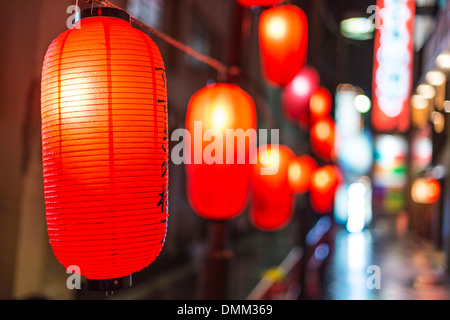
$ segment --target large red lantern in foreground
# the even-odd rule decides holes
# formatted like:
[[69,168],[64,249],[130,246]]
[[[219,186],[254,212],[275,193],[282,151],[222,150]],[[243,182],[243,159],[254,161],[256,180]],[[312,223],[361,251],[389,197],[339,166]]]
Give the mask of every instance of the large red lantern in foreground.
[[311,147],[315,155],[327,161],[334,161],[336,154],[335,146],[336,134],[336,126],[334,121],[329,117],[318,120],[311,128],[310,131],[310,137]]
[[41,114],[42,118],[42,152],[47,226],[50,243],[57,258],[66,268],[74,264],[87,279],[88,288],[94,290],[110,290],[131,284],[131,274],[151,264],[160,252],[165,241],[168,213],[168,126],[166,81],[163,60],[156,45],[147,35],[131,26],[128,14],[119,10],[108,8],[96,8],[81,11],[81,17],[73,29],[65,31],[52,42],[45,56],[42,72]]
[[249,8],[255,6],[271,6],[277,3],[281,2],[281,0],[237,0],[238,3],[245,7]]
[[284,113],[287,118],[292,121],[299,124],[301,128],[305,129],[309,127],[310,123],[310,117],[309,112],[311,96],[318,90],[320,83],[320,77],[317,71],[312,67],[306,66],[299,71],[293,80],[287,84],[282,93],[282,104]]
[[273,231],[278,230],[286,226],[289,222],[292,216],[293,208],[294,194],[289,185],[288,176],[289,165],[295,155],[288,147],[281,145],[269,145],[258,148],[258,159],[253,169],[253,177],[254,183],[253,187],[252,202],[250,213],[250,220],[257,228],[267,231]]
[[289,165],[288,172],[289,184],[292,190],[296,193],[304,193],[310,190],[310,183],[312,174],[317,167],[317,163],[311,156],[307,155],[302,155],[293,159]]
[[261,15],[259,23],[259,39],[262,67],[266,79],[271,85],[278,86],[284,86],[291,81],[304,65],[307,56],[308,30],[307,19],[305,13],[299,8],[293,5],[282,5],[265,10]]
[[310,109],[310,123],[312,124],[316,123],[320,119],[328,118],[330,115],[332,104],[332,98],[331,94],[327,89],[323,87],[319,87],[316,91],[311,97],[309,105]]
[[310,199],[312,208],[318,213],[328,213],[333,208],[335,195],[337,189],[340,183],[341,179],[340,174],[336,166],[328,165],[317,169],[313,173],[311,178]]
[[[254,102],[246,92],[236,85],[227,83],[218,83],[208,85],[194,94],[190,100],[186,117],[186,129],[189,134],[186,138],[188,161],[185,166],[187,177],[187,192],[190,203],[194,210],[202,217],[213,220],[225,220],[233,218],[240,214],[247,203],[251,181],[251,165],[250,156],[256,152],[256,114]],[[231,139],[233,134],[236,138]]]

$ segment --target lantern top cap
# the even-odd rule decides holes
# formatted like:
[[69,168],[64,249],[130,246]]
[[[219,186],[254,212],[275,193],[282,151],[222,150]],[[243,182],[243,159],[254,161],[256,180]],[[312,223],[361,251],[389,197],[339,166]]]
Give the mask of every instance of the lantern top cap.
[[77,12],[75,16],[75,23],[76,23],[83,19],[91,17],[112,17],[121,19],[125,21],[130,22],[130,16],[126,11],[115,8],[107,7],[96,7],[92,8],[88,8]]

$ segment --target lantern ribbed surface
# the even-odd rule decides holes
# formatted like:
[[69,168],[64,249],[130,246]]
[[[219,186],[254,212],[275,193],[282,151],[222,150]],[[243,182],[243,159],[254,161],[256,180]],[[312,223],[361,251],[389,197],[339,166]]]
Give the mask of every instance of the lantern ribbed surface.
[[[214,83],[200,89],[190,98],[186,115],[185,128],[191,134],[185,138],[187,146],[186,155],[190,162],[185,165],[187,194],[188,200],[191,206],[197,214],[206,219],[215,220],[228,220],[236,217],[242,213],[248,201],[251,185],[252,169],[251,156],[256,150],[256,128],[257,124],[255,104],[249,94],[235,84],[229,83]],[[214,133],[210,140],[204,138],[208,131]],[[196,155],[200,155],[200,159],[196,159]],[[210,157],[211,153],[215,157]],[[230,144],[231,139],[234,143]]]
[[166,80],[163,60],[155,43],[144,33],[132,27],[129,22],[110,17],[89,17],[78,22],[73,29],[65,31],[52,42],[45,56],[42,74],[41,104],[43,168],[47,226],[50,243],[57,258],[65,267],[76,264],[87,279],[108,279],[127,276],[142,269],[152,263],[160,252],[165,241],[168,213],[168,125]]

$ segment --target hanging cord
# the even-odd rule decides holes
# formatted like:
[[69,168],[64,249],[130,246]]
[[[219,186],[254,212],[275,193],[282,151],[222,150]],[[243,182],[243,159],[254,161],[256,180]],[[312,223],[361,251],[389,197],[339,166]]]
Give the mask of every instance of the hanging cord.
[[[130,22],[149,32],[178,49],[184,52],[194,58],[208,65],[217,71],[219,79],[223,78],[230,74],[236,75],[241,73],[240,68],[235,66],[228,67],[219,61],[213,58],[200,53],[174,39],[163,32],[153,27],[146,25],[137,18],[130,14]],[[281,128],[276,118],[273,114],[264,98],[259,92],[258,88],[254,87],[254,95],[256,95],[258,103],[256,105],[260,108],[260,112],[262,112],[263,117],[267,122],[268,128],[278,128],[281,132]],[[107,0],[85,0],[89,2],[95,2],[121,10],[123,9]],[[255,84],[254,80],[249,82]]]
[[[214,69],[218,71],[219,75],[227,74],[231,69],[219,61],[213,58],[200,53],[174,39],[168,35],[161,31],[153,27],[151,27],[143,23],[137,18],[130,14],[130,18],[131,22],[137,25],[141,28],[153,34],[162,40],[168,43],[178,49],[184,52],[194,58],[208,65]],[[121,8],[113,4],[107,0],[102,0],[100,1],[96,1],[117,9],[124,10]]]

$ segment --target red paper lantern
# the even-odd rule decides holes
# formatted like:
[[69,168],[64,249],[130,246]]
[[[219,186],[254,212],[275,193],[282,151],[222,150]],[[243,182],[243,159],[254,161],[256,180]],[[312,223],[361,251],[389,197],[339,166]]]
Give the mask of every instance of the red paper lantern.
[[237,0],[238,3],[245,7],[249,8],[255,6],[271,6],[280,2],[282,1],[280,0]]
[[[213,220],[225,220],[233,218],[240,214],[247,203],[251,180],[251,169],[250,154],[256,152],[256,114],[254,102],[246,92],[236,85],[228,83],[218,83],[209,85],[195,93],[190,100],[186,117],[186,130],[191,133],[186,139],[187,147],[187,158],[191,161],[185,165],[187,177],[187,192],[190,203],[194,210],[202,217]],[[234,146],[230,146],[226,136],[229,130],[237,136]],[[211,139],[201,139],[209,132],[216,133],[215,137]],[[208,159],[210,154],[214,155],[214,159]],[[217,147],[212,153],[212,146]]]
[[430,204],[434,203],[439,199],[440,195],[440,190],[441,190],[439,182],[433,178],[419,178],[414,181],[411,190],[411,196],[413,201],[417,203],[426,204]]
[[311,156],[307,155],[302,155],[293,159],[289,165],[288,171],[289,183],[292,190],[296,193],[303,193],[309,191],[311,178],[312,174],[317,167],[317,163]]
[[43,64],[41,101],[43,170],[47,226],[50,243],[57,258],[66,268],[75,264],[88,281],[88,288],[94,290],[109,290],[130,284],[131,274],[140,270],[152,263],[161,251],[165,240],[168,214],[168,129],[166,81],[163,60],[156,45],[147,35],[131,26],[128,14],[120,10],[109,8],[95,8],[82,11],[74,28],[66,31],[57,37],[48,48]]
[[334,165],[328,165],[317,169],[313,173],[311,178],[310,199],[312,208],[318,213],[327,213],[331,211],[333,207],[334,203],[335,194],[340,182],[340,175],[338,169]]
[[326,118],[330,116],[331,109],[332,105],[332,97],[330,92],[324,87],[320,87],[311,97],[309,107],[310,105],[310,123],[313,124],[317,122],[318,120]]
[[284,86],[290,82],[305,64],[307,54],[308,34],[308,28],[306,15],[301,9],[293,5],[282,5],[265,10],[261,15],[259,23],[259,39],[262,68],[266,79],[271,85],[278,86]]
[[327,161],[331,161],[335,159],[335,149],[336,127],[334,122],[330,117],[318,120],[310,129],[310,137],[311,147],[315,155]]
[[287,84],[282,93],[282,102],[284,114],[288,119],[297,123],[304,129],[309,127],[310,121],[309,111],[311,98],[318,89],[320,84],[320,77],[317,71],[312,67],[306,66],[298,72],[293,80]]
[[258,158],[253,171],[253,181],[254,179],[252,198],[252,204],[250,214],[250,220],[254,226],[262,230],[269,231],[273,231],[281,229],[287,225],[291,219],[293,211],[294,194],[289,184],[288,175],[289,165],[296,155],[288,147],[281,145],[268,145],[258,148]]

